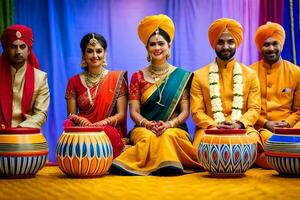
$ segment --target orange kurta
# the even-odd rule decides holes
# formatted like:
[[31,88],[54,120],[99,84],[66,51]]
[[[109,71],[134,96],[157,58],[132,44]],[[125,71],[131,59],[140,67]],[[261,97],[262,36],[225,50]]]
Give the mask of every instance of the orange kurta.
[[[215,127],[217,124],[213,117],[210,95],[209,78],[209,72],[210,64],[195,72],[191,87],[191,111],[192,117],[196,125],[196,128],[193,145],[197,147],[204,132],[208,128]],[[247,130],[247,134],[251,135],[257,143],[261,144],[258,132],[254,130],[253,126],[259,117],[261,106],[259,81],[255,71],[240,63],[243,74],[243,103],[242,116],[239,121],[244,125]],[[233,69],[236,62],[235,58],[226,65],[220,60],[217,57],[217,61],[219,68],[219,73],[220,95],[222,103],[223,111],[226,120],[231,121],[231,117],[233,96]]]
[[[259,133],[263,146],[264,147],[265,142],[272,136],[272,132],[268,130],[263,128],[264,123],[269,120],[272,121],[281,121],[283,120],[289,123],[290,127],[300,127],[300,68],[293,64],[289,62],[284,60],[280,60],[271,66],[262,60],[249,66],[253,69],[257,71],[259,78],[261,90],[261,106],[262,108],[260,116],[255,126]],[[265,156],[263,152],[260,154],[258,154],[258,160],[257,164],[264,168],[269,168],[269,167],[265,160]]]
[[[205,129],[210,126],[216,126],[216,122],[213,118],[210,95],[209,82],[209,70],[210,64],[195,72],[191,88],[191,111],[194,122],[195,121],[197,128],[201,128]],[[260,92],[259,83],[256,72],[242,64],[240,64],[243,72],[243,89],[244,91],[242,116],[240,120],[246,128],[253,126],[257,120],[259,116],[260,110]],[[226,66],[217,58],[217,62],[219,66],[220,90],[224,116],[229,122],[231,119],[231,115],[233,96],[233,70],[236,60],[230,61]]]
[[[210,64],[194,72],[190,95],[192,117],[196,125],[196,129],[194,137],[193,145],[197,147],[202,137],[205,133],[205,129],[215,127],[217,124],[213,116],[210,96],[209,77],[209,72]],[[261,104],[259,80],[255,71],[240,63],[243,75],[243,104],[242,115],[239,121],[245,126],[248,135],[250,135],[258,144],[262,145],[258,132],[254,129],[254,125],[259,117],[261,108]],[[219,67],[219,74],[220,96],[222,102],[223,112],[226,120],[231,121],[231,117],[233,97],[233,72],[234,66],[237,61],[234,59],[225,65],[221,60],[217,58],[217,62]]]
[[264,124],[267,120],[274,121],[280,121],[284,120],[293,128],[300,120],[300,68],[297,66],[285,60],[281,60],[271,66],[261,60],[258,62],[249,66],[253,69],[257,71],[259,78],[261,90],[261,104],[262,110],[259,119],[255,125],[257,129],[262,128]]

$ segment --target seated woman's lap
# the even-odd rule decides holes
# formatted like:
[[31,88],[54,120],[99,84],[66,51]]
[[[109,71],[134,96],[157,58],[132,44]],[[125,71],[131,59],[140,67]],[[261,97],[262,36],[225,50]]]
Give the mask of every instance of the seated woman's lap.
[[172,137],[177,138],[186,139],[188,140],[187,132],[181,129],[175,128],[169,128],[165,131],[159,136],[156,136],[156,134],[149,130],[143,127],[136,127],[138,128],[134,128],[131,132],[131,134],[130,138],[134,145],[135,144],[141,140],[150,139],[150,137],[151,137],[160,138],[158,137],[164,138],[168,138]]

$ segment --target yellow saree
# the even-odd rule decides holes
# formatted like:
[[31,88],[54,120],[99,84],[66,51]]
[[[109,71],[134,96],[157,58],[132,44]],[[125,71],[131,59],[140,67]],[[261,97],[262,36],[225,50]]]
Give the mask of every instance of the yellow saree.
[[[186,127],[187,126],[180,126],[180,128],[168,128],[164,133],[159,136],[156,135],[151,131],[143,127],[136,127],[131,131],[130,138],[134,145],[129,148],[113,161],[112,172],[119,172],[127,174],[138,175],[161,174],[168,175],[181,174],[200,168],[196,156],[196,150],[191,143]],[[132,78],[129,91],[130,95],[130,100],[139,100],[141,103],[141,115],[147,119],[156,121],[160,120],[167,121],[178,111],[178,105],[185,89],[188,84],[192,74],[176,67],[165,79],[158,82],[147,87],[148,83],[144,80],[143,75],[141,71],[135,73]]]

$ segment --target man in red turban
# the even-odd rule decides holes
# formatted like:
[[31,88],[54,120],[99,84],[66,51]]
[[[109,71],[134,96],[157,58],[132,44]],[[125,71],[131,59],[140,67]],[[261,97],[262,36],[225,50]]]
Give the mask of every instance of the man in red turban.
[[[262,108],[260,116],[254,127],[259,131],[263,145],[271,136],[275,128],[285,128],[300,127],[300,68],[297,66],[281,58],[281,53],[285,40],[285,32],[282,26],[276,23],[268,22],[257,29],[255,36],[255,43],[262,56],[263,59],[249,66],[253,69],[257,71],[259,77],[261,92],[261,103]],[[261,167],[268,168],[264,154],[257,158],[261,161],[258,163]]]
[[256,72],[243,64],[238,62],[234,57],[237,47],[241,44],[243,37],[243,30],[241,24],[232,19],[225,18],[221,18],[212,23],[208,31],[208,35],[210,43],[217,55],[216,59],[209,64],[195,71],[190,91],[191,99],[191,109],[192,117],[196,125],[193,145],[197,147],[201,139],[204,135],[206,129],[246,129],[246,133],[249,135],[259,144],[260,140],[258,133],[253,127],[259,116],[261,103],[260,94],[259,81]]
[[31,28],[21,25],[13,25],[9,27],[2,33],[1,40],[3,51],[0,57],[0,124],[0,128],[23,127],[27,127],[40,128],[46,119],[50,99],[46,73],[39,70],[39,63],[32,49],[33,45],[33,34]]

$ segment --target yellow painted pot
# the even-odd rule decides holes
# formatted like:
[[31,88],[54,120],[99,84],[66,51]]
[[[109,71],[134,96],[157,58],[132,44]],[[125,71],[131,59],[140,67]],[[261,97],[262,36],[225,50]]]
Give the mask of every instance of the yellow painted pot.
[[68,128],[65,128],[63,133],[60,138],[56,148],[56,158],[60,168],[67,176],[74,177],[91,177],[104,175],[108,170],[112,164],[113,156],[113,151],[111,143],[109,139],[105,133],[101,128],[95,127],[72,127]]

